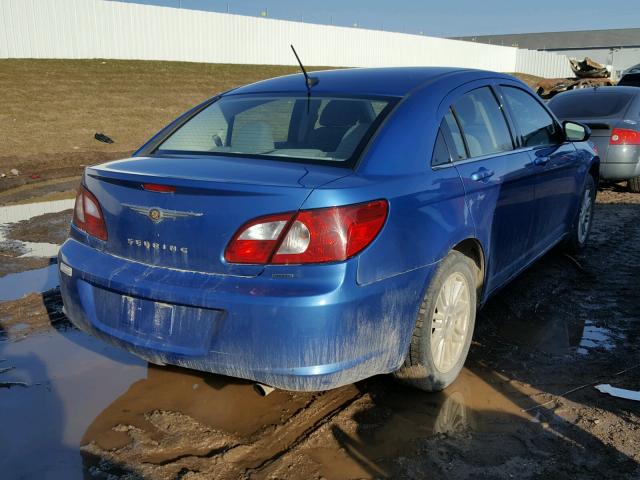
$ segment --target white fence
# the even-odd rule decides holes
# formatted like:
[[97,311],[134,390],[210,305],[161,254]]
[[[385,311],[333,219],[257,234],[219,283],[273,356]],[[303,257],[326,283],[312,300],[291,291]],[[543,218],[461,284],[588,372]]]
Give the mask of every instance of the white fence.
[[531,50],[518,49],[516,59],[516,63],[514,72],[519,72],[551,78],[570,77],[575,76],[569,65],[569,61],[567,56],[563,55],[554,54],[547,52]]
[[295,61],[288,44],[294,44],[307,65],[368,67],[373,66],[456,66],[510,72],[517,71],[551,77],[568,76],[570,72],[567,57],[550,53],[525,51],[514,48],[407,34],[251,17],[220,13],[97,0],[0,0],[0,58],[98,58],[184,61],[218,63],[293,65]]

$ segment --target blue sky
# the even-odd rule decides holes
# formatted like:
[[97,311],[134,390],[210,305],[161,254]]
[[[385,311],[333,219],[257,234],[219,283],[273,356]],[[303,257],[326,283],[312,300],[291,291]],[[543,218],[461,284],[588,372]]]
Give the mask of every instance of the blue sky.
[[294,0],[238,0],[234,1],[212,0],[119,0],[177,7],[181,1],[183,8],[189,8],[224,12],[228,8],[233,13],[258,16],[263,11],[267,11],[269,17],[310,22],[351,26],[356,23],[363,28],[382,28],[389,30],[437,36],[447,36],[575,30],[607,28],[623,28],[640,27],[640,10],[637,0],[612,1],[596,0],[526,0],[423,0],[318,0],[314,1]]

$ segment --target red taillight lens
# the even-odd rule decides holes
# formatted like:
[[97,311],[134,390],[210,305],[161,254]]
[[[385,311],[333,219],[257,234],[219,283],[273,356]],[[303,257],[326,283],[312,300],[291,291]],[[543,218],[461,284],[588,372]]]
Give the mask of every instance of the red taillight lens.
[[79,229],[101,240],[106,241],[108,237],[105,223],[100,204],[92,193],[87,190],[83,185],[78,189],[74,210],[73,224]]
[[242,226],[235,235],[225,251],[225,261],[232,263],[261,264],[266,264],[271,257],[286,226],[292,218],[295,213],[285,213],[287,214],[273,215],[258,218]]
[[634,130],[615,128],[612,132],[610,138],[609,145],[640,145],[640,132]]
[[296,214],[290,213],[259,218],[241,227],[230,243],[225,252],[225,260],[231,263],[278,264],[297,264],[320,263],[343,261],[359,253],[373,241],[380,231],[386,219],[388,211],[388,204],[384,199],[361,204],[320,209],[303,210]]
[[168,185],[154,184],[150,183],[146,183],[141,185],[144,190],[155,192],[166,193],[173,193],[176,191],[176,187]]
[[372,242],[384,224],[387,214],[387,201],[380,200],[364,204],[323,209],[300,211],[282,243],[273,257],[270,263],[279,264],[306,263],[317,263],[342,261],[355,255],[361,251]]

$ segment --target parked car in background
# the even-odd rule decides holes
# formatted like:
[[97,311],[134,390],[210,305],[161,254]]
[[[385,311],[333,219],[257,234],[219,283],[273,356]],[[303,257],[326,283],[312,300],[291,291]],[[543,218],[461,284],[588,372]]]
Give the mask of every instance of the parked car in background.
[[378,374],[394,372],[399,379],[425,390],[441,390],[455,380],[465,361],[473,334],[477,307],[559,242],[579,251],[588,239],[598,178],[598,159],[588,140],[588,128],[574,123],[561,124],[523,82],[505,74],[447,68],[398,68],[337,70],[277,78],[238,88],[210,99],[172,122],[130,158],[86,168],[78,195],[70,235],[58,254],[61,288],[67,315],[79,328],[157,364],[172,364],[239,377],[290,390],[325,390]]
[[627,86],[640,87],[640,64],[636,65],[637,66],[632,67],[624,72],[618,83],[618,86]]
[[632,192],[640,192],[640,89],[633,87],[623,87],[615,86],[575,90],[560,94],[549,101],[548,106],[559,119],[581,122],[590,127],[592,134],[591,139],[597,147],[601,159],[600,176],[602,180],[615,182],[627,180],[629,188]]

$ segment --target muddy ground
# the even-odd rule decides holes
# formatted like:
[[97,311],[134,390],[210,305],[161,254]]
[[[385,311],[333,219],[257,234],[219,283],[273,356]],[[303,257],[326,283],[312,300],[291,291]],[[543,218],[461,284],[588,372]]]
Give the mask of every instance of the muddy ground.
[[[257,395],[249,382],[185,369],[152,366],[128,354],[101,343],[74,329],[65,319],[57,289],[0,303],[0,380],[0,410],[4,426],[0,431],[0,471],[9,478],[62,478],[132,479],[263,478],[321,479],[396,478],[565,479],[640,478],[640,403],[611,397],[594,389],[600,382],[640,391],[640,307],[636,291],[640,259],[640,196],[610,188],[600,192],[591,242],[584,254],[574,258],[554,250],[496,296],[481,310],[468,363],[457,383],[439,394],[425,394],[401,386],[385,375],[327,392],[315,394],[277,391],[264,398]],[[8,236],[22,240],[62,239],[68,212],[13,225]],[[19,275],[0,277],[0,289],[24,282]]]

